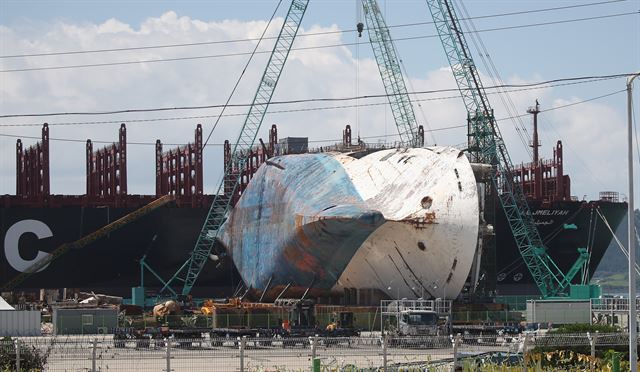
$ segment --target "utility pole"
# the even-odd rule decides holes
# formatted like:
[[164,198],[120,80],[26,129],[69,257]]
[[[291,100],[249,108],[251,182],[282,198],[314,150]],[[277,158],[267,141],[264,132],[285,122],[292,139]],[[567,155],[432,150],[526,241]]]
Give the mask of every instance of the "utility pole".
[[627,95],[628,117],[628,192],[629,196],[628,205],[628,242],[629,264],[628,269],[629,289],[629,359],[631,372],[637,372],[637,317],[636,300],[636,282],[637,278],[635,270],[636,256],[635,238],[634,233],[635,229],[634,206],[633,166],[633,117],[632,85],[633,81],[636,77],[640,76],[639,72],[627,78]]

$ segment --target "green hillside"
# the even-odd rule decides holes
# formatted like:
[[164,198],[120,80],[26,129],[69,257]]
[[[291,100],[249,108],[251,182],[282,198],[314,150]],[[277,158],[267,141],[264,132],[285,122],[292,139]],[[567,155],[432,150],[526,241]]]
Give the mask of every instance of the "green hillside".
[[[627,291],[628,285],[628,261],[615,241],[612,241],[597,269],[592,279],[592,283],[599,283],[603,288],[603,293],[608,293],[623,292]],[[628,227],[627,218],[625,217],[616,232],[616,235],[626,248],[627,240],[627,235]],[[640,230],[640,210],[635,209],[635,221],[636,231]],[[636,242],[636,261],[640,263],[640,243]]]

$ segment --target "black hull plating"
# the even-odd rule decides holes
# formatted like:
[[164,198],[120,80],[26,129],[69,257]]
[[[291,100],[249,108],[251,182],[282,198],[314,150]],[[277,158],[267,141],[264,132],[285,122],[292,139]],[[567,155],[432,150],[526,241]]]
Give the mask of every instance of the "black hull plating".
[[[131,288],[140,284],[140,267],[138,261],[147,251],[147,263],[164,278],[169,278],[190,254],[208,209],[187,207],[165,206],[98,241],[82,249],[69,252],[21,284],[19,289],[60,288],[78,288],[128,296]],[[81,207],[41,208],[11,207],[0,209],[0,234],[2,245],[0,264],[0,277],[3,284],[20,273],[15,268],[15,255],[26,261],[33,260],[39,251],[50,252],[61,243],[73,241],[132,211],[133,208]],[[545,206],[533,200],[530,205],[535,221],[552,257],[563,271],[567,271],[577,257],[577,248],[591,246],[590,275],[595,271],[612,238],[608,230],[593,208],[599,206],[615,232],[626,211],[626,203],[594,202],[555,202]],[[496,274],[498,294],[536,294],[537,290],[519,254],[502,211],[498,207],[495,227],[496,237]],[[240,277],[229,261],[223,261],[223,266],[216,268],[211,263],[205,268],[193,292],[195,296],[229,295]],[[41,223],[50,229],[52,236],[40,240],[28,230]],[[159,288],[160,284],[151,274],[145,272],[145,286],[151,290]],[[13,245],[11,235],[15,236],[20,230],[24,232]],[[155,234],[157,239],[152,243]]]
[[[596,208],[601,210],[614,232],[622,220],[627,209],[627,204],[602,201],[589,202],[567,201],[561,201],[544,204],[538,201],[529,201],[529,205],[537,227],[546,246],[549,254],[563,272],[567,272],[574,263],[578,257],[577,249],[582,247],[590,249],[591,255],[589,266],[589,279],[593,274],[598,266],[612,239],[611,233],[597,213]],[[540,293],[520,255],[510,231],[509,225],[503,213],[498,211],[495,229],[496,237],[496,278],[498,295],[536,295]],[[580,280],[580,273],[572,281],[577,284]]]
[[[168,279],[185,260],[193,247],[207,212],[209,208],[178,207],[172,205],[163,207],[81,249],[69,251],[40,272],[33,274],[18,287],[22,289],[55,288],[75,288],[107,292],[111,294],[130,296],[130,287],[140,284],[140,270],[139,259],[147,252],[146,262],[162,277]],[[67,207],[55,208],[27,208],[14,207],[0,209],[0,232],[3,246],[0,264],[0,275],[3,284],[18,274],[15,255],[18,249],[12,242],[19,235],[19,255],[25,261],[32,261],[40,251],[49,253],[62,243],[74,241],[131,212],[134,208]],[[194,293],[205,295],[212,291],[229,293],[231,284],[238,281],[238,275],[227,261],[216,270],[212,265],[202,273]],[[144,273],[145,287],[156,290],[161,284],[149,272]],[[42,224],[50,229],[52,236],[40,239],[30,232],[43,228]]]

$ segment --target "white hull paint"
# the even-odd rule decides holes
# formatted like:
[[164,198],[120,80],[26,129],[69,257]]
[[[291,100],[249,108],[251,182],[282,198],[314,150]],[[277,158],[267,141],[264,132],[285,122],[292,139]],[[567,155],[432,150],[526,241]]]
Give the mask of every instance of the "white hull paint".
[[339,291],[345,288],[378,288],[392,298],[436,297],[453,299],[460,293],[470,270],[476,248],[479,225],[479,199],[475,177],[466,156],[458,150],[450,147],[381,150],[357,160],[345,154],[335,155],[342,162],[358,192],[371,209],[381,211],[387,222],[377,229],[360,247],[341,275],[334,289]]

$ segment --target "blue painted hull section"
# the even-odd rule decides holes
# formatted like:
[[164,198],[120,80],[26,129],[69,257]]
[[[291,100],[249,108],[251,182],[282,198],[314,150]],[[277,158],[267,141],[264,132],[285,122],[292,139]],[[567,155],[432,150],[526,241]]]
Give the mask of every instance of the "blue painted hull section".
[[356,190],[341,164],[334,157],[324,154],[304,154],[273,158],[259,169],[222,228],[221,241],[227,250],[246,285],[258,291],[264,290],[270,281],[270,288],[281,288],[289,284],[293,287],[305,288],[312,285],[315,290],[330,291],[360,246],[385,220],[380,212],[368,209]]

